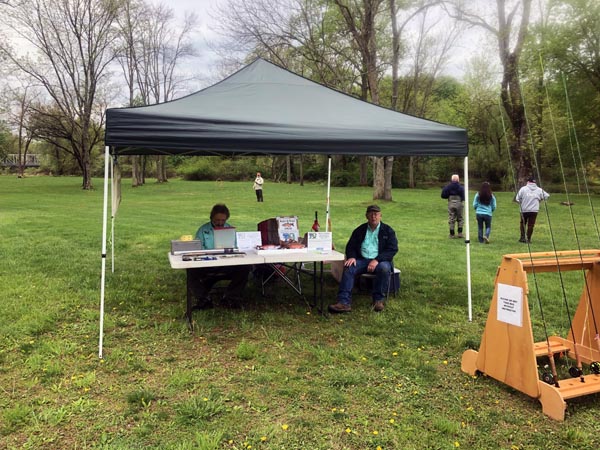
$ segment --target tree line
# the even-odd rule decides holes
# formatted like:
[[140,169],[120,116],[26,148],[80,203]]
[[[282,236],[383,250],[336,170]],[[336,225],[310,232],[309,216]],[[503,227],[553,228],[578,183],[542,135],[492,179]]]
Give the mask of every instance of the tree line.
[[[320,83],[360,98],[404,113],[466,128],[469,135],[469,163],[471,175],[513,190],[532,174],[550,183],[597,181],[600,163],[597,158],[600,79],[600,4],[594,0],[480,0],[475,2],[424,0],[224,0],[212,13],[220,39],[215,45],[222,76],[259,56]],[[104,115],[107,105],[147,105],[167,101],[187,93],[191,74],[186,73],[185,62],[198,55],[192,39],[200,18],[187,12],[182,20],[176,20],[173,10],[165,4],[152,4],[139,0],[13,0],[0,2],[0,61],[4,76],[2,103],[4,121],[0,127],[0,148],[6,153],[26,154],[33,147],[42,148],[56,167],[82,174],[82,188],[91,188],[91,176],[101,164]],[[462,160],[420,157],[400,158],[338,157],[335,162],[343,174],[335,183],[372,185],[374,198],[391,199],[392,186],[414,187],[419,183],[446,180],[452,172],[462,172]],[[160,183],[177,174],[193,179],[210,178],[211,166],[238,167],[225,157],[208,165],[192,158],[133,157],[124,164],[135,186],[143,184],[147,173],[152,173]],[[318,179],[323,162],[315,156],[256,158],[250,162],[274,179],[289,182]],[[472,35],[480,39],[461,78],[448,75],[448,65],[464,37]],[[24,54],[23,42],[32,50]]]

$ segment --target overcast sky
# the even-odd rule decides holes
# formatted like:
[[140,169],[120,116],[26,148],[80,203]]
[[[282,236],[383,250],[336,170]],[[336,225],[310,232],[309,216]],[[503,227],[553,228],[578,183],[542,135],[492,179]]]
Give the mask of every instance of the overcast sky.
[[[228,0],[169,0],[165,3],[173,9],[177,17],[182,19],[186,11],[192,11],[197,14],[199,23],[198,31],[195,35],[195,43],[198,49],[199,56],[190,65],[200,78],[192,87],[193,91],[213,84],[219,80],[222,75],[218,73],[216,61],[217,57],[210,48],[208,43],[213,42],[219,38],[213,30],[213,20],[210,15],[211,11],[215,15],[216,6],[225,4]],[[460,77],[464,74],[469,60],[474,54],[483,52],[483,45],[482,32],[470,31],[464,34],[454,51],[445,72],[453,76]]]

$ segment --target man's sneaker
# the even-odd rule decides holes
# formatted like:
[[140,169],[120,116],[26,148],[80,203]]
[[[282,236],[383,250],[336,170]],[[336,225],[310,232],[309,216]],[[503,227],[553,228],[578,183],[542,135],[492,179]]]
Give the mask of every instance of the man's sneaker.
[[382,301],[375,301],[373,304],[373,310],[376,312],[380,312],[384,310],[384,302]]
[[485,244],[489,244],[489,239],[488,237],[484,235],[483,238],[483,240]]
[[333,313],[342,313],[351,312],[351,307],[349,304],[345,304],[338,302],[339,303],[332,304],[328,306],[328,310]]
[[465,237],[464,236],[462,233],[459,233],[457,237],[457,238],[461,239]]
[[453,234],[451,234],[447,237],[450,239],[454,239],[456,236]]
[[527,243],[527,240],[526,239],[522,237],[522,238],[519,239],[519,242],[522,243]]

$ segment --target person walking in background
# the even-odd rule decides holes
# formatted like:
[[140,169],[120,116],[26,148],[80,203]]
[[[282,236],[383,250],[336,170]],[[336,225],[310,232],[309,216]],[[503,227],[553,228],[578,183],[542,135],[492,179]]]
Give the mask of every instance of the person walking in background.
[[479,243],[484,243],[489,244],[489,239],[491,230],[492,216],[496,208],[496,199],[492,192],[489,182],[483,182],[479,192],[474,196],[473,206],[475,210],[478,227],[478,239]]
[[[464,188],[459,182],[459,175],[453,174],[451,178],[451,182],[442,189],[441,198],[448,200],[448,212],[449,238],[453,239],[454,237],[463,238],[463,228],[464,222],[463,213],[463,209],[465,197]],[[458,224],[458,235],[455,237],[455,224]]]
[[521,188],[518,192],[515,200],[520,206],[520,237],[519,242],[524,243],[530,243],[541,201],[548,199],[550,195],[541,188],[537,186],[536,181],[533,177],[530,177],[526,185]]
[[254,189],[256,194],[257,202],[263,202],[263,185],[264,181],[262,177],[260,172],[257,172],[256,177],[254,181],[253,188]]

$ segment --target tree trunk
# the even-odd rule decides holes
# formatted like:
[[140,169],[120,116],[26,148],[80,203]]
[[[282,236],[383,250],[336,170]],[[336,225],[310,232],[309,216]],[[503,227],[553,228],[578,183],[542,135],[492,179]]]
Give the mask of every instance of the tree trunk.
[[300,154],[299,171],[299,176],[300,180],[299,182],[300,186],[304,186],[304,176],[303,165],[304,155],[302,154]]
[[409,188],[416,188],[415,175],[416,157],[411,156],[410,158],[409,156],[409,164],[408,168],[409,176],[409,180],[408,182]]
[[392,201],[392,177],[394,158],[393,156],[388,156],[384,158],[384,193],[383,197],[385,200]]
[[132,187],[138,187],[143,184],[142,180],[141,161],[141,156],[131,156],[132,176]]
[[286,158],[286,182],[289,184],[293,183],[292,182],[292,172],[291,155],[287,155]]
[[367,173],[368,167],[368,156],[360,156],[359,159],[360,174],[360,178],[359,182],[360,186],[367,186],[368,184],[368,177]]
[[373,157],[373,199],[375,200],[384,198],[385,194],[385,165],[383,157]]
[[163,155],[159,155],[158,157],[157,155],[156,166],[156,172],[157,182],[159,183],[163,183],[169,181],[167,180],[166,171],[166,157]]

